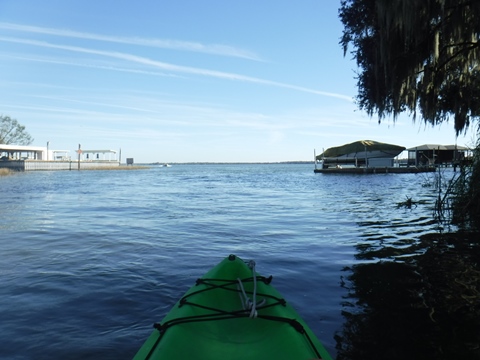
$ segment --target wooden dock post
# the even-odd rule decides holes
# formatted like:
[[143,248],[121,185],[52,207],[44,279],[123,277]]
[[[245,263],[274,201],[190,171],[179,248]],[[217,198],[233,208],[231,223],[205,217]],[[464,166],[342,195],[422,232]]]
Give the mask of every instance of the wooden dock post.
[[81,148],[81,143],[80,145],[79,143],[77,152],[78,154],[78,170],[80,170],[80,160],[82,151]]

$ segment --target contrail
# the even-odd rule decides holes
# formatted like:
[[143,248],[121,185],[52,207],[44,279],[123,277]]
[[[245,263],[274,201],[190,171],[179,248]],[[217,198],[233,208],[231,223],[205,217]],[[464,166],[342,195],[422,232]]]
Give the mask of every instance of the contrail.
[[258,61],[263,61],[259,56],[249,51],[225,45],[217,44],[205,44],[194,42],[164,39],[151,39],[136,37],[120,37],[81,32],[64,29],[57,29],[0,22],[0,28],[10,30],[41,34],[45,34],[62,37],[76,38],[135,45],[142,46],[162,48],[211,54],[224,56],[235,57]]
[[316,90],[294,85],[273,81],[232,73],[223,72],[212,70],[177,65],[158,61],[147,58],[125,53],[99,50],[67,45],[59,45],[41,41],[4,37],[0,37],[0,41],[25,44],[34,46],[58,49],[74,52],[91,54],[114,58],[150,66],[157,68],[174,72],[191,74],[231,80],[261,84],[291,89],[299,91],[325,96],[337,98],[353,102],[352,98],[345,95]]

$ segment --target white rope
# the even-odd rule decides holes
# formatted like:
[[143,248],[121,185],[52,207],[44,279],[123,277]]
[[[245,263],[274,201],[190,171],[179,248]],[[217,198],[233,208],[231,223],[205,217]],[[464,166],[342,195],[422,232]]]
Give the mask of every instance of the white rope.
[[248,262],[248,267],[252,270],[253,284],[254,284],[253,289],[253,295],[251,300],[246,293],[242,282],[240,278],[237,278],[238,282],[237,288],[241,291],[240,296],[242,304],[244,310],[250,310],[249,318],[256,318],[258,314],[257,311],[257,306],[262,306],[267,300],[263,299],[257,304],[256,296],[257,288],[257,282],[255,270],[255,262],[252,260]]

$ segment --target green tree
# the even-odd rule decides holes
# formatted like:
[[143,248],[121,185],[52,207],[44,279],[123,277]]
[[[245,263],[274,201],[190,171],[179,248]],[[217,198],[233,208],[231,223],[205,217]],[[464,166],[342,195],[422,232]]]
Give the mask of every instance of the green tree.
[[468,128],[472,121],[480,116],[480,47],[478,42],[480,33],[480,1],[454,0],[342,0],[339,15],[344,27],[343,35],[340,42],[346,55],[350,44],[353,48],[352,53],[357,62],[359,69],[357,80],[358,92],[357,100],[359,107],[370,115],[377,114],[380,122],[386,115],[393,115],[394,121],[398,114],[405,111],[412,112],[414,120],[419,112],[425,122],[437,125],[453,118],[457,135]]
[[[414,121],[419,116],[426,123],[437,125],[453,119],[456,136],[476,122],[480,136],[479,118],[480,114],[480,1],[466,0],[342,0],[338,15],[345,27],[340,42],[346,56],[350,46],[354,47],[351,52],[358,65],[357,84],[358,90],[357,105],[371,116],[377,114],[379,122],[387,116],[392,116],[394,121],[401,112],[412,113]],[[475,160],[471,169],[463,172],[464,178],[454,194],[454,220],[465,219],[472,226],[480,228],[480,160],[480,142],[475,151]]]
[[25,126],[19,124],[17,120],[13,119],[8,116],[3,116],[3,114],[0,118],[0,144],[30,145],[33,141],[33,139],[30,135],[25,129]]

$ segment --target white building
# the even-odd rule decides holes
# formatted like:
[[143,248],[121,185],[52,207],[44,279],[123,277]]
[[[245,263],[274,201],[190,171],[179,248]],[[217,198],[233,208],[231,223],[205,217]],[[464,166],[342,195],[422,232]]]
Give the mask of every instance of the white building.
[[117,158],[117,151],[113,150],[77,150],[72,160],[69,150],[51,150],[47,147],[11,145],[0,144],[0,168],[8,168],[21,171],[30,170],[67,170],[87,168],[119,166],[120,162]]

